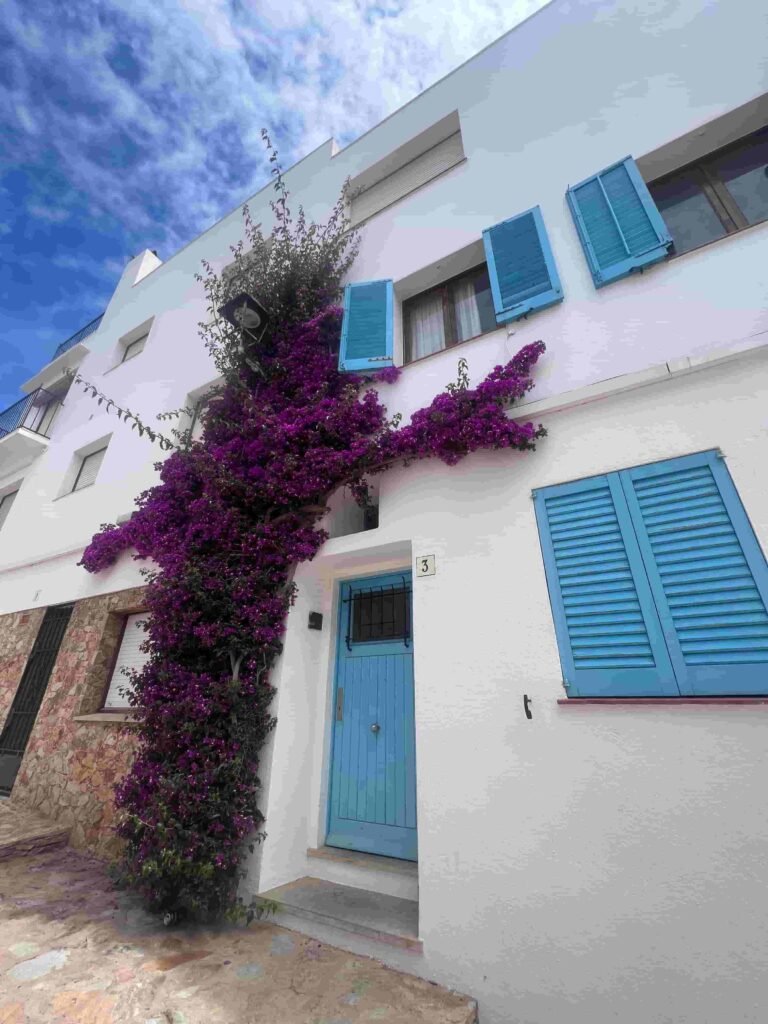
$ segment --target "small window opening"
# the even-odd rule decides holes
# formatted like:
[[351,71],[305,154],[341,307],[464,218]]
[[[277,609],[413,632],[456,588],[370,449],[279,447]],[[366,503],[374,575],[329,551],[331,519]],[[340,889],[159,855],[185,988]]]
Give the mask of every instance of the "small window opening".
[[411,589],[403,579],[403,583],[368,588],[354,592],[346,601],[348,608],[348,627],[346,641],[349,649],[354,644],[402,640],[407,646],[410,639],[410,599]]

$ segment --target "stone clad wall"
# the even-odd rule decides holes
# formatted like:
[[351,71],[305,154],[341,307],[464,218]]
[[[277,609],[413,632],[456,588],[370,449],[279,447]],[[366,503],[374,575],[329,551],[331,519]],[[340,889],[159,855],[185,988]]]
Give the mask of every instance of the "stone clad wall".
[[[143,586],[76,602],[11,795],[11,800],[71,829],[70,840],[73,846],[110,858],[120,845],[111,828],[114,821],[113,788],[129,767],[135,745],[135,732],[122,715],[98,714],[119,640],[124,616],[143,609]],[[0,712],[4,712],[12,699],[45,609],[0,616],[0,662],[3,666],[0,689]],[[10,668],[5,669],[6,651],[11,653]],[[81,716],[96,716],[84,722]]]
[[4,724],[37,634],[45,613],[44,607],[28,611],[22,611],[0,616],[0,732]]

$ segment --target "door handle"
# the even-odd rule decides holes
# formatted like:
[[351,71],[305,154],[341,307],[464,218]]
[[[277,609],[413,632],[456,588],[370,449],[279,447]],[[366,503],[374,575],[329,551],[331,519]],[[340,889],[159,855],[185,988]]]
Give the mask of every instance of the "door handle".
[[380,730],[380,725],[377,723],[373,723],[370,728],[372,733],[377,734]]
[[337,688],[336,703],[336,722],[343,722],[343,712],[344,692],[344,688]]

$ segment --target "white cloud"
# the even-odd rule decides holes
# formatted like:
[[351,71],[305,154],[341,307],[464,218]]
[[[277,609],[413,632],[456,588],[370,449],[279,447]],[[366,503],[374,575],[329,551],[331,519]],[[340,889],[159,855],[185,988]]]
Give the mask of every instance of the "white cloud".
[[[269,180],[259,129],[268,127],[286,167],[332,135],[343,144],[358,136],[538,8],[545,0],[379,0],[284,0],[269,4],[223,0],[103,0],[98,18],[61,19],[58,4],[6,0],[6,23],[16,42],[14,97],[0,95],[0,102],[23,136],[18,159],[30,159],[49,146],[72,188],[88,199],[96,216],[115,217],[135,239],[168,255]],[[42,65],[61,78],[66,97],[40,89],[34,70]],[[53,220],[67,215],[37,202],[34,215]]]

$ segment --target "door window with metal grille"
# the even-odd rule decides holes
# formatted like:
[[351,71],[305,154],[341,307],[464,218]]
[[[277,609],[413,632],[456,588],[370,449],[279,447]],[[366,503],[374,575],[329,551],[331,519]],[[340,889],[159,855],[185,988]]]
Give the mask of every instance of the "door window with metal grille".
[[373,587],[355,591],[347,598],[348,610],[348,626],[347,645],[401,640],[407,644],[410,638],[411,625],[410,620],[410,587],[404,582],[399,585],[395,584]]

